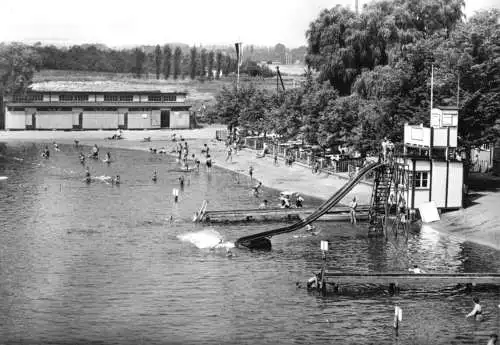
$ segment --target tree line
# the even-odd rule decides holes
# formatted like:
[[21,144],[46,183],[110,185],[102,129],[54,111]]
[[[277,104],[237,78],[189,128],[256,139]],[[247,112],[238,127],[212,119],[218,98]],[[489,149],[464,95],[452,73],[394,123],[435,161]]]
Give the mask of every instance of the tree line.
[[382,0],[367,4],[360,15],[341,5],[323,11],[310,24],[306,34],[308,44],[306,62],[310,70],[317,70],[317,78],[310,74],[301,87],[277,94],[252,87],[222,88],[211,116],[217,117],[232,127],[236,126],[256,133],[276,133],[284,139],[295,138],[300,135],[308,143],[330,148],[347,145],[364,152],[377,149],[382,138],[386,136],[396,142],[402,142],[404,123],[430,125],[430,86],[431,68],[434,72],[434,106],[457,106],[459,110],[459,144],[465,151],[497,140],[500,136],[500,39],[499,10],[482,10],[466,20],[463,12],[464,0],[396,0],[392,1]]
[[[186,78],[206,80],[217,79],[223,76],[227,76],[237,70],[237,63],[235,54],[223,49],[211,50],[205,48],[191,47],[183,45],[172,46],[168,44],[151,47],[139,47],[132,49],[117,50],[98,45],[77,45],[67,48],[61,48],[53,46],[42,46],[41,44],[29,45],[18,43],[0,44],[0,78],[15,74],[21,76],[27,81],[31,81],[32,74],[28,72],[42,69],[84,71],[119,73],[129,73],[139,78],[152,74],[158,79],[182,79]],[[273,74],[268,68],[260,66],[247,55],[246,60],[240,63],[240,72],[255,76],[272,76]],[[22,91],[22,87],[18,89],[14,88],[16,92]]]
[[100,48],[94,45],[73,46],[68,49],[59,48],[54,46],[35,46],[34,48],[40,56],[40,69],[49,69],[89,71],[124,73],[131,73],[138,78],[151,73],[158,79],[181,78],[188,76],[194,79],[198,77],[205,77],[209,79],[227,75],[235,71],[236,67],[235,57],[220,51],[209,51],[203,47],[198,53],[198,48],[192,47],[187,53],[185,46],[172,46],[168,44],[162,46],[157,44],[152,50],[147,47],[139,47],[132,49],[117,50],[106,48]]

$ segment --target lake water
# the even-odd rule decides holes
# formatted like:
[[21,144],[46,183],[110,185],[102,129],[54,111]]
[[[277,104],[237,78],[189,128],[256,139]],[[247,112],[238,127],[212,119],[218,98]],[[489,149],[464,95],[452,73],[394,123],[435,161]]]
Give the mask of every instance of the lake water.
[[[407,244],[402,236],[386,240],[366,237],[366,228],[342,223],[318,223],[319,236],[302,237],[303,232],[280,235],[272,239],[273,249],[270,253],[233,249],[233,258],[226,257],[225,249],[212,251],[205,247],[218,238],[232,242],[243,235],[274,228],[283,224],[265,224],[209,226],[191,223],[191,217],[206,198],[210,209],[255,208],[265,197],[276,205],[279,192],[267,188],[259,199],[251,195],[249,178],[221,169],[185,174],[186,181],[178,203],[173,203],[172,188],[179,188],[179,167],[173,158],[136,151],[112,150],[114,161],[110,166],[97,160],[88,163],[93,176],[121,175],[122,185],[116,186],[97,181],[88,185],[83,182],[85,168],[79,163],[77,148],[64,145],[47,160],[40,158],[41,144],[0,144],[0,175],[9,178],[0,182],[0,343],[15,344],[385,344],[485,344],[491,332],[499,333],[500,295],[498,288],[478,289],[472,293],[481,299],[485,321],[479,323],[464,318],[472,308],[471,295],[448,288],[447,292],[431,286],[424,290],[403,291],[399,297],[393,297],[382,290],[363,289],[358,292],[326,297],[295,287],[297,281],[305,282],[322,265],[319,240],[330,240],[329,266],[342,271],[404,271],[415,263],[431,272],[500,272],[500,258],[496,250],[441,236],[428,227],[410,234]],[[395,339],[391,325],[396,299],[404,311],[399,337]],[[160,173],[157,184],[150,181],[154,168]],[[318,205],[320,201],[306,198],[306,206]]]

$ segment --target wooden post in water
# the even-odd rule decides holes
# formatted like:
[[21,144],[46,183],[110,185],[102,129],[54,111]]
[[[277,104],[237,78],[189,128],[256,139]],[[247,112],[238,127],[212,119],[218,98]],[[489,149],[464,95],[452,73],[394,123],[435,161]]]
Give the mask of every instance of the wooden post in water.
[[321,248],[322,254],[323,264],[321,272],[321,291],[323,296],[325,296],[327,291],[326,286],[325,274],[326,272],[326,253],[328,250],[328,241],[321,241]]

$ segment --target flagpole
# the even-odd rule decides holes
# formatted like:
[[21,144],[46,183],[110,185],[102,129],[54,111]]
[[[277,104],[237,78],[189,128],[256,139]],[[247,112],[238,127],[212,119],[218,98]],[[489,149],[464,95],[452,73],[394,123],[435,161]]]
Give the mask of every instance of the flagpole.
[[431,87],[430,102],[430,106],[432,112],[433,106],[433,65],[431,65]]
[[237,91],[239,90],[240,72],[240,57],[242,53],[241,50],[241,42],[237,42],[235,45],[236,49],[237,65],[237,82],[236,87]]
[[[431,85],[430,104],[430,109],[431,117],[432,119],[433,100],[433,64],[431,64]],[[431,137],[429,145],[429,151],[428,153],[429,159],[432,159],[433,143],[433,134],[434,129],[431,123],[431,129],[430,127],[431,133]]]
[[239,57],[238,55],[237,62],[237,90],[239,90],[239,86],[240,74]]

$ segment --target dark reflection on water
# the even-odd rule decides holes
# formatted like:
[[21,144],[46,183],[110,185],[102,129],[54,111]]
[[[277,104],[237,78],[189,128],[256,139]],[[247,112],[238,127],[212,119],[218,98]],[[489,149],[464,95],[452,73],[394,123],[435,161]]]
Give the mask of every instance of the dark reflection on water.
[[[412,233],[407,240],[402,236],[387,240],[366,237],[366,228],[340,223],[318,223],[319,236],[303,237],[304,232],[273,237],[273,250],[266,253],[235,250],[233,258],[227,258],[223,250],[210,251],[179,240],[177,235],[204,230],[207,226],[191,223],[191,216],[200,206],[203,199],[209,200],[209,209],[223,209],[256,207],[264,197],[277,203],[278,192],[265,188],[263,197],[256,198],[250,194],[251,182],[228,171],[214,170],[210,176],[205,172],[185,174],[186,182],[177,204],[173,203],[172,188],[179,188],[177,163],[169,157],[116,149],[111,156],[117,160],[108,166],[99,161],[88,162],[91,172],[96,176],[121,174],[123,184],[117,187],[101,182],[83,184],[84,170],[73,147],[62,146],[62,152],[54,152],[49,160],[40,159],[41,145],[22,144],[12,146],[0,145],[0,175],[8,178],[0,184],[0,343],[73,343],[156,344],[179,343],[359,344],[469,344],[486,343],[490,332],[499,332],[499,293],[497,288],[476,290],[482,302],[486,321],[479,323],[464,319],[472,307],[471,296],[456,290],[440,291],[440,287],[406,291],[396,298],[387,294],[383,287],[376,291],[325,297],[295,287],[295,282],[304,281],[321,266],[319,240],[330,241],[329,266],[342,271],[406,271],[409,265],[416,264],[432,272],[460,272],[499,271],[500,263],[498,252],[481,246],[446,238],[427,228]],[[211,227],[228,240],[276,226],[270,223]],[[403,320],[398,338],[394,337],[391,325],[395,299],[403,307]],[[152,183],[151,178],[154,168],[160,173],[158,183]],[[316,206],[320,200],[305,200]]]

